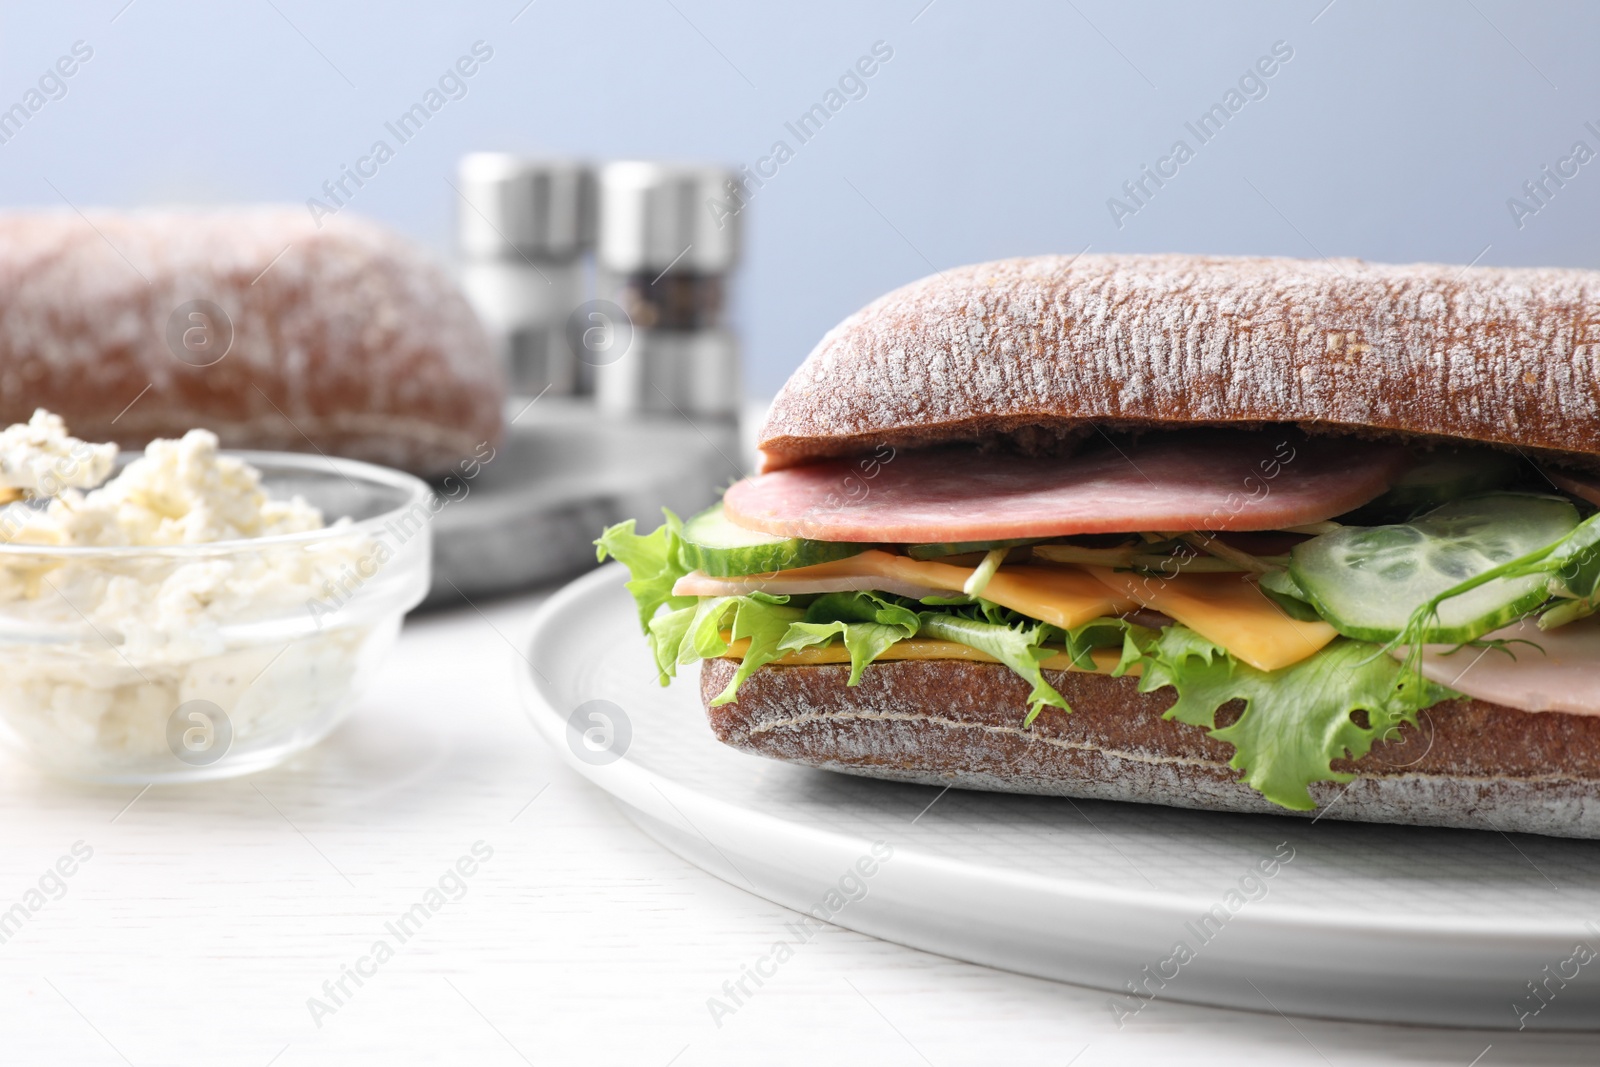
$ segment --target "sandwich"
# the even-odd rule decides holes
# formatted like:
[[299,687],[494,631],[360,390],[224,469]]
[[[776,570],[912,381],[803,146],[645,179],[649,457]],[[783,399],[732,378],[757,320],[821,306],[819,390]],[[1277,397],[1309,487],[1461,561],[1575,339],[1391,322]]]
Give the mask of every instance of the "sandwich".
[[1244,812],[1319,813],[1330,818],[1600,838],[1600,272],[1177,255],[1085,255],[1006,260],[942,272],[882,297],[829,331],[779,393],[760,432],[761,472],[732,485],[715,507],[644,534],[627,521],[598,538],[599,554],[623,562],[662,681],[696,662],[709,725],[720,741],[751,753],[840,772],[933,785]]

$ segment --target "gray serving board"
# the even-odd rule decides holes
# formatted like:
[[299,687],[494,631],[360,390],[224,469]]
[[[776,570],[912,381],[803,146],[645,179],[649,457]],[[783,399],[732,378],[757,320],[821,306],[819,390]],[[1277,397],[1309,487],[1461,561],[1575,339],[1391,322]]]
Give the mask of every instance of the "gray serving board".
[[436,480],[433,487],[447,502],[433,523],[433,584],[425,606],[443,606],[570,577],[596,565],[594,540],[604,526],[635,517],[644,531],[657,526],[663,505],[683,516],[709,505],[725,487],[743,474],[738,432],[733,422],[696,421],[651,415],[610,416],[584,401],[544,398],[532,404],[518,399],[508,405],[508,427],[504,442],[473,479]]

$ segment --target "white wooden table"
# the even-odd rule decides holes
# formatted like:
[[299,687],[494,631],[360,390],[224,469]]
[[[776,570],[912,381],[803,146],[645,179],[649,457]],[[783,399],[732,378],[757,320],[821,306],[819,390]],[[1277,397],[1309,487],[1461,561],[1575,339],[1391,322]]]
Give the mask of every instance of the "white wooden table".
[[439,1063],[688,1065],[773,1063],[1098,1065],[1105,1064],[1567,1064],[1600,1060],[1600,1036],[1385,1028],[1155,1003],[1118,1031],[1100,993],[976,967],[832,928],[810,943],[733,1016],[713,1022],[706,1000],[771,945],[794,914],[705,874],[652,843],[536,737],[517,699],[513,674],[536,595],[413,618],[376,689],[334,737],[288,766],[250,778],[192,787],[80,788],[47,779],[8,757],[0,768],[0,914],[37,890],[45,902],[0,944],[0,1064],[270,1065]]

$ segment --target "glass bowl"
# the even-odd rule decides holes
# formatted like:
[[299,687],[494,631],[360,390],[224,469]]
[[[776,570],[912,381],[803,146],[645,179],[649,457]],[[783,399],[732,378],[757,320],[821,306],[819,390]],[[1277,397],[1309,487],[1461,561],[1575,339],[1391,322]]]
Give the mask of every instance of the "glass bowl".
[[396,639],[404,614],[422,600],[429,587],[431,520],[439,504],[427,485],[411,475],[358,461],[289,453],[230,451],[262,473],[262,487],[274,500],[300,496],[320,510],[329,525],[321,530],[211,543],[107,548],[0,544],[0,738],[44,769],[81,780],[120,783],[195,781],[235,776],[270,767],[323,738],[351,708]]

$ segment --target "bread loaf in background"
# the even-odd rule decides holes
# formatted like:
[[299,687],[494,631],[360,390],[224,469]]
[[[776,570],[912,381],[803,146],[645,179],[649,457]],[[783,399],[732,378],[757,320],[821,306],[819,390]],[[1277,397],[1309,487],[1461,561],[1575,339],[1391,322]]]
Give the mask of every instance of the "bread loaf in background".
[[0,421],[25,421],[37,406],[60,413],[76,436],[134,447],[199,426],[215,431],[226,447],[315,451],[363,459],[424,474],[442,472],[502,432],[503,383],[484,331],[452,280],[416,246],[381,227],[342,216],[314,223],[301,208],[260,207],[231,210],[0,214]]
[[1589,466],[1600,453],[1600,271],[1565,268],[1513,268],[1169,254],[1090,254],[1012,259],[950,269],[890,292],[844,320],[823,338],[777,396],[758,438],[767,470],[892,446],[1010,438],[1023,451],[1050,450],[1105,428],[1193,424],[1299,423],[1308,429],[1472,440]]

